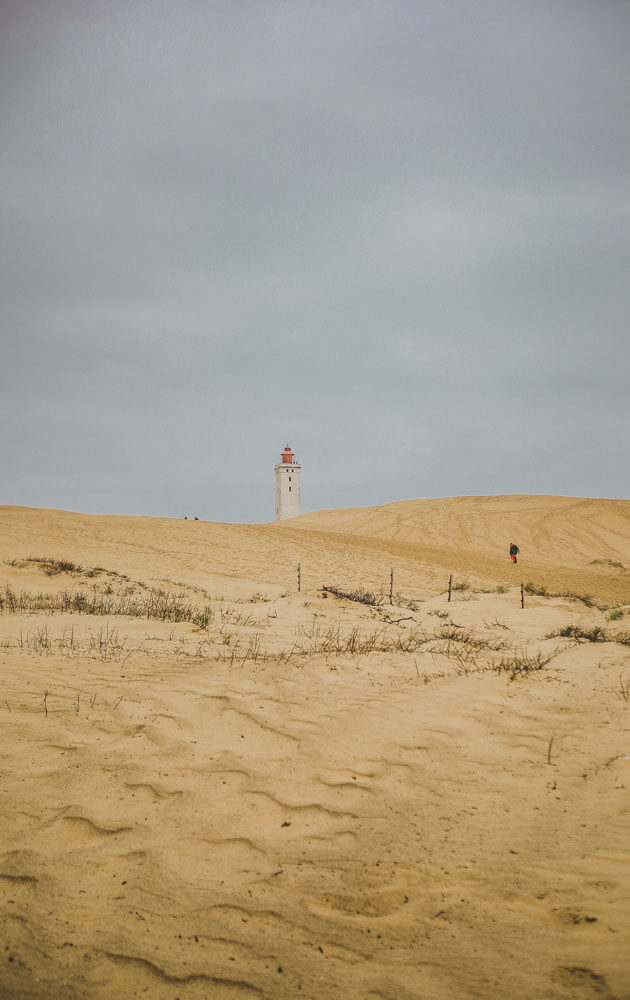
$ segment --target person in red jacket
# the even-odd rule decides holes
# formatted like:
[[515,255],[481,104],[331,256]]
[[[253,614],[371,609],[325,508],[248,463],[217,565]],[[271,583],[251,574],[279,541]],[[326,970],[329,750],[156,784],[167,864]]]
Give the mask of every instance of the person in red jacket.
[[517,556],[519,552],[518,546],[514,542],[510,543],[510,547],[509,551],[512,562],[515,564],[517,563]]

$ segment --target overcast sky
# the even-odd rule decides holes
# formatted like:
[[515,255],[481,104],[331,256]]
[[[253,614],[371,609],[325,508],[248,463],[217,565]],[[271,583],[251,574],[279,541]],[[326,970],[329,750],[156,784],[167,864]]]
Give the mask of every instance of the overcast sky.
[[629,435],[630,163],[630,3],[623,0],[19,0],[0,0],[0,185],[1,227],[0,502],[99,513],[156,514],[251,522],[274,518],[274,466],[287,442],[301,462],[303,509],[379,504],[407,498],[519,492],[630,497]]

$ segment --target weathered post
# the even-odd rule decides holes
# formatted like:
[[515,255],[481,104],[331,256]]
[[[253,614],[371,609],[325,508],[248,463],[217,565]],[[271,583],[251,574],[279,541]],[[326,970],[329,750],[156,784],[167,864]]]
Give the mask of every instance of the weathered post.
[[449,576],[448,595],[448,601],[451,602],[452,584],[452,575]]
[[390,575],[390,604],[393,604],[393,588],[394,572],[393,568],[391,568]]
[[301,590],[301,565],[302,564],[298,563],[297,568],[297,576],[298,592],[302,591]]
[[523,608],[525,607],[524,598],[524,585],[525,584],[521,583],[521,607]]

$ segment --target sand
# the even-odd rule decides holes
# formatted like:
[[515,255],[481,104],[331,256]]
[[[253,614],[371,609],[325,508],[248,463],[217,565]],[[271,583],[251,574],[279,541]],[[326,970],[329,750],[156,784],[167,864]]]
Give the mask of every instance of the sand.
[[[376,509],[319,512],[279,524],[251,526],[152,518],[101,517],[21,508],[0,507],[0,657],[2,688],[0,695],[0,997],[9,999],[148,998],[305,998],[313,1000],[458,1000],[462,998],[630,998],[630,571],[630,502],[545,497],[495,497],[403,502]],[[145,617],[178,606],[192,622]],[[506,546],[514,539],[522,549],[518,566],[509,563]],[[76,565],[52,575],[43,557]],[[521,609],[521,581],[530,587]]]

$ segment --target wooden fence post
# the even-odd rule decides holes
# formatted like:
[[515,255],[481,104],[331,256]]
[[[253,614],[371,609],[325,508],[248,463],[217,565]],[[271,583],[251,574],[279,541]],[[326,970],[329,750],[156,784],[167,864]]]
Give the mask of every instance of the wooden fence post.
[[394,572],[393,567],[390,572],[390,604],[393,604],[393,588]]
[[452,582],[452,575],[449,576],[448,595],[448,601],[451,602]]
[[297,574],[298,592],[302,591],[301,590],[301,565],[302,564],[298,563],[297,568]]
[[521,583],[521,607],[524,608],[525,606],[524,589],[524,585],[525,584]]

